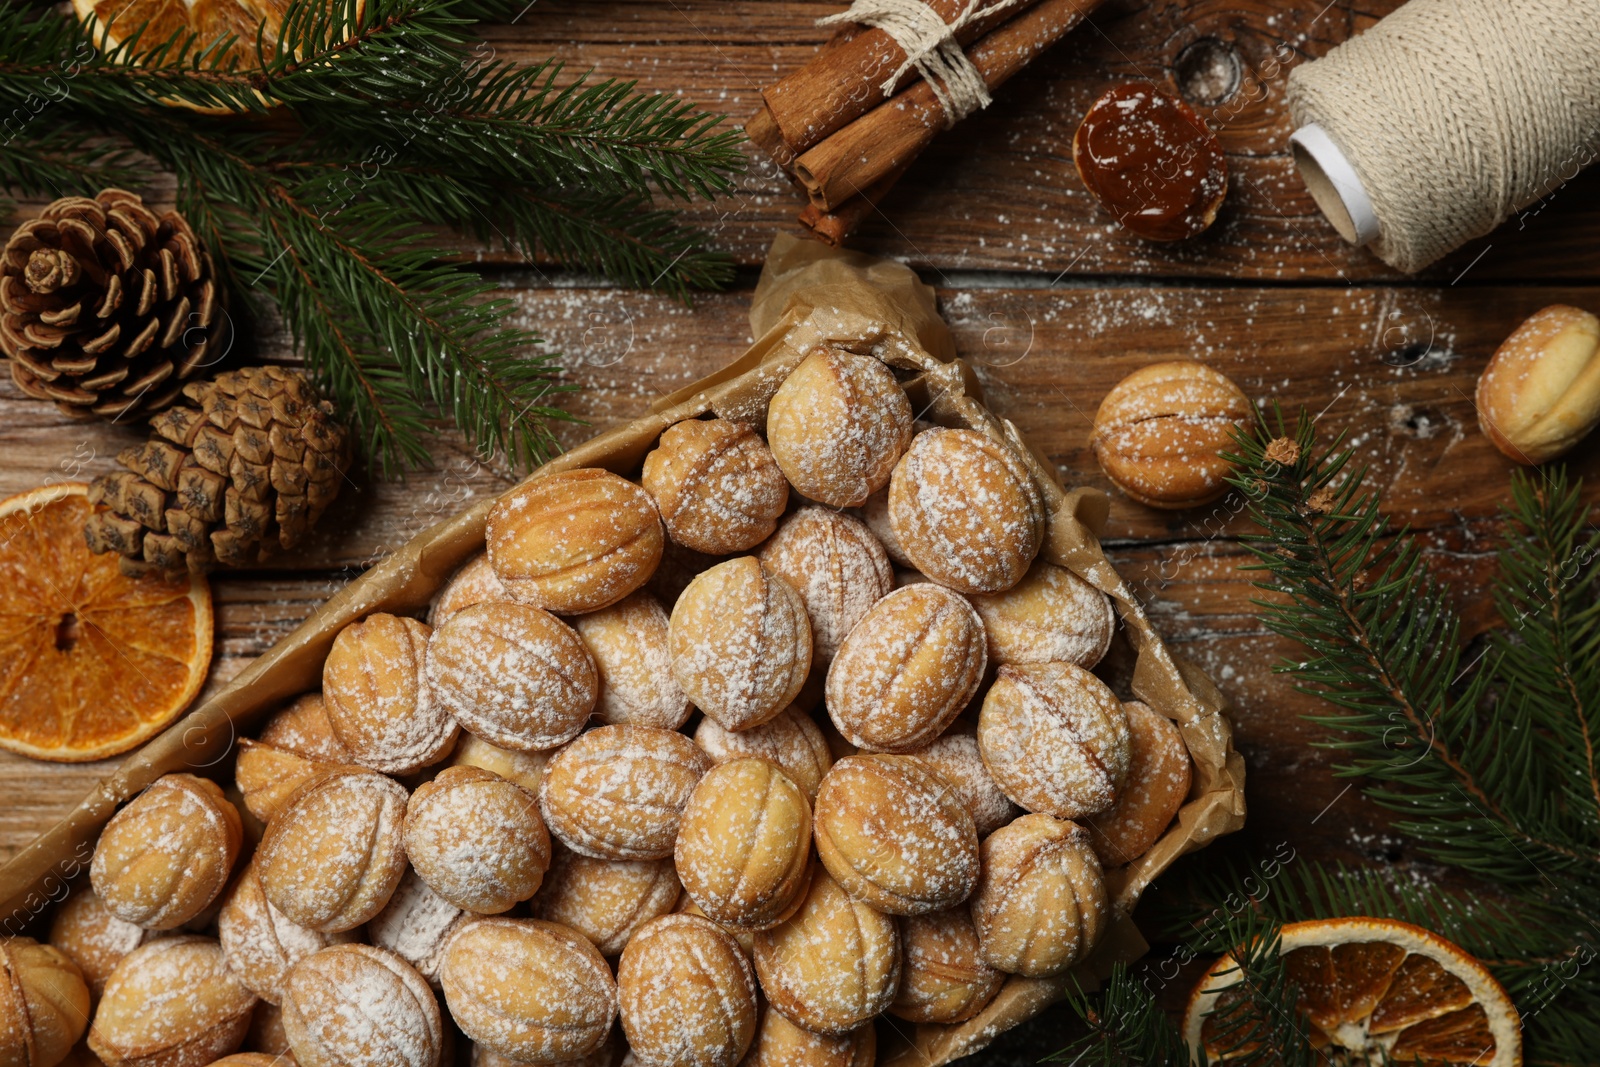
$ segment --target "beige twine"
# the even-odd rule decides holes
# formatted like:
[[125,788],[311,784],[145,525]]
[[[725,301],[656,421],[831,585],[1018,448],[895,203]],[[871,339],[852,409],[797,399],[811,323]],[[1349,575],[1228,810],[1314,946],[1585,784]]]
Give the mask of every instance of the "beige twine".
[[1600,154],[1600,0],[1413,0],[1321,59],[1295,69],[1289,77],[1288,100],[1297,126],[1319,123],[1349,159],[1372,201],[1381,232],[1371,247],[1387,263],[1405,272],[1419,270],[1558,188]]
[[819,27],[851,22],[883,29],[905,53],[906,58],[880,86],[885,97],[891,97],[899,80],[913,65],[931,88],[944,111],[946,128],[993,102],[985,82],[955,37],[956,32],[978,17],[1016,6],[1024,0],[999,0],[980,9],[981,0],[967,0],[955,19],[947,24],[921,0],[855,0],[847,11],[816,20]]

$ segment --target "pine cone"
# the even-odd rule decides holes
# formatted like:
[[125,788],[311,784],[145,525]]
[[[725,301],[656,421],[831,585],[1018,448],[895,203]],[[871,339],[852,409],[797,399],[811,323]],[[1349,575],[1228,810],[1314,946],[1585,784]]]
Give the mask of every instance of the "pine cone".
[[158,217],[134,193],[108,188],[96,198],[68,197],[53,202],[39,218],[22,223],[7,243],[0,264],[0,347],[10,359],[13,379],[28,396],[53,400],[68,414],[113,418],[155,412],[175,402],[186,380],[208,361],[208,353],[226,350],[229,333],[223,290],[215,281],[213,264],[185,220],[174,211]]
[[278,548],[296,548],[336,495],[351,458],[347,429],[333,419],[332,405],[320,400],[302,373],[271,366],[245,368],[185,386],[182,393],[197,406],[174,406],[150,419],[155,433],[145,444],[124,450],[117,459],[127,470],[101,476],[90,483],[89,502],[102,506],[87,521],[84,534],[92,552],[120,552],[126,572],[200,570],[215,564],[234,568],[261,562]]

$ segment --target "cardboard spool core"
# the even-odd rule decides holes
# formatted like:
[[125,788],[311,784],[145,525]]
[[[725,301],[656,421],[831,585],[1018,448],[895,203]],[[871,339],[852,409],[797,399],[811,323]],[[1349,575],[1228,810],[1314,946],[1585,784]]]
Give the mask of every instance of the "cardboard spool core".
[[1291,137],[1292,154],[1299,173],[1319,208],[1345,240],[1356,245],[1369,245],[1379,234],[1379,227],[1372,203],[1360,178],[1344,153],[1320,125],[1312,123],[1295,131]]

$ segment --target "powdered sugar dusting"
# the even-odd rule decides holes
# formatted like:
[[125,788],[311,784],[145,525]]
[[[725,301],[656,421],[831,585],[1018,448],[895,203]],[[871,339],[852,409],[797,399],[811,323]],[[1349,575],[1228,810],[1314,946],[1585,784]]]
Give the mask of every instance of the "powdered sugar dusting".
[[969,896],[978,878],[979,841],[970,815],[948,785],[914,756],[862,755],[838,760],[821,785],[814,810],[817,851],[829,873],[851,894],[882,910],[900,914],[917,914],[953,906]]
[[438,893],[455,906],[478,913],[497,914],[536,893],[551,859],[551,842],[533,795],[490,772],[474,767],[451,767],[417,789],[408,803],[404,833],[406,852],[416,872]]
[[277,1004],[281,1001],[283,983],[290,969],[300,960],[336,941],[347,940],[347,935],[321,933],[293,922],[268,900],[262,888],[257,868],[253,862],[234,884],[218,915],[217,926],[224,961],[246,986],[268,1003]]
[[776,391],[768,407],[767,426],[769,443],[780,468],[797,490],[806,497],[838,508],[861,505],[871,493],[883,486],[911,439],[912,414],[909,402],[888,368],[878,359],[838,349],[821,349],[804,359]]
[[757,988],[754,973],[735,939],[707,919],[682,914],[660,917],[642,928],[624,952],[618,970],[621,1021],[632,1052],[648,1067],[735,1067],[753,1040],[757,1022]]
[[263,887],[268,899],[296,923],[327,932],[351,929],[374,916],[387,902],[406,867],[401,832],[408,794],[393,780],[375,773],[334,775],[308,788],[270,824],[256,855]]
[[845,1035],[887,1008],[893,998],[900,974],[900,949],[895,920],[852,898],[829,875],[818,871],[802,908],[789,921],[756,936],[754,958],[761,985],[772,1007],[802,1027],[827,1035]]
[[694,741],[718,763],[745,757],[764,758],[776,763],[806,793],[808,800],[814,800],[818,786],[833,762],[825,737],[815,721],[792,705],[768,722],[739,732],[728,731],[708,717],[702,719],[694,734]]
[[558,752],[547,768],[538,801],[550,831],[572,850],[601,859],[662,859],[671,856],[684,806],[701,776],[711,767],[711,759],[682,733],[627,725],[600,727],[582,735]]
[[396,954],[369,945],[351,944],[327,948],[296,965],[285,986],[284,1026],[298,1057],[309,1063],[335,1063],[352,1067],[437,1067],[443,1042],[442,1021],[434,994],[417,971]]
[[1115,629],[1115,614],[1109,597],[1067,569],[1037,559],[1021,582],[1011,589],[998,594],[974,594],[969,598],[985,623],[990,660],[995,663],[1034,663],[1061,661],[1092,669],[1108,651]]
[[954,908],[925,915],[901,918],[900,925],[903,949],[902,977],[890,1013],[914,1022],[953,1023],[966,1020],[981,1011],[999,991],[1006,977],[986,962],[981,955],[978,937],[967,908]]
[[640,481],[655,499],[671,539],[698,551],[721,554],[745,551],[768,537],[786,507],[789,487],[767,446],[749,425],[719,418],[686,420],[669,427],[644,462]]
[[464,925],[447,946],[441,974],[446,1000],[455,1021],[470,1038],[499,1053],[525,1063],[566,1061],[594,1052],[605,1042],[617,1014],[617,989],[610,970],[596,949],[578,933],[560,925],[539,920],[477,919]]
[[91,881],[105,907],[120,918],[150,929],[171,929],[193,917],[220,893],[229,875],[240,843],[239,818],[214,783],[184,773],[162,776],[113,817],[102,832],[91,863]]
[[1127,780],[1112,808],[1086,818],[1092,844],[1101,861],[1108,866],[1122,865],[1144,854],[1171,821],[1186,798],[1191,783],[1192,763],[1178,725],[1141,702],[1124,703],[1130,731],[1130,767]]
[[320,692],[304,694],[270,719],[257,737],[260,741],[310,759],[338,763],[353,762],[353,756],[333,732],[324,698]]
[[367,923],[366,932],[372,944],[395,953],[412,965],[427,980],[436,987],[444,949],[451,935],[468,918],[461,910],[438,895],[412,870],[407,870],[396,890],[382,911]]
[[807,505],[788,517],[759,553],[761,561],[786,580],[799,593],[811,623],[815,658],[820,662],[831,661],[845,637],[875,603],[893,589],[893,570],[884,547],[862,522],[826,508]]
[[323,690],[333,731],[359,764],[387,773],[408,773],[444,759],[454,743],[458,727],[445,708],[434,701],[424,668],[430,628],[419,620],[378,613],[346,626],[336,638],[323,669]]
[[1037,813],[1023,817],[989,836],[982,845],[984,876],[973,898],[972,915],[984,957],[991,965],[1006,972],[1038,977],[1063,973],[1087,953],[1110,915],[1100,864],[1088,844],[1087,833],[1075,824]]
[[174,936],[151,941],[128,955],[112,974],[95,1014],[89,1037],[90,1048],[103,1060],[111,1062],[163,1057],[182,1047],[182,1062],[207,1063],[236,1049],[243,1038],[256,997],[228,970],[217,942],[200,936]]
[[936,427],[918,435],[894,472],[889,498],[890,520],[898,543],[919,570],[939,583],[966,593],[1002,591],[1019,582],[1042,545],[1046,522],[1043,501],[1026,465],[1008,446],[974,430]]
[[692,710],[690,702],[672,674],[668,617],[658,601],[647,591],[639,590],[609,608],[577,617],[573,624],[591,656],[598,674],[599,690],[593,714],[602,724],[631,724],[675,730],[684,724]]
[[972,733],[952,731],[913,753],[931,767],[953,790],[972,816],[976,831],[980,837],[986,836],[1015,818],[1020,812],[1017,806],[1006,796],[983,763],[976,736]]
[[426,672],[439,705],[471,731],[498,745],[526,751],[553,748],[578,735],[594,706],[599,687],[592,659],[576,633],[552,614],[538,608],[512,602],[485,602],[459,611],[435,632],[428,648]]
[[1097,677],[1070,663],[1003,665],[982,707],[978,735],[984,762],[1007,795],[1026,809],[1066,819],[1107,809],[1113,802],[1128,773],[1130,743],[1127,717],[1113,693]]
[[668,625],[673,674],[695,705],[730,731],[746,729],[771,719],[797,696],[812,663],[811,627],[800,594],[753,556],[744,556],[718,564],[696,577],[676,603]]
[[681,886],[671,860],[628,861],[599,859],[559,848],[539,894],[531,901],[535,917],[569,926],[590,940],[602,954],[608,957],[619,955],[638,929],[651,920],[671,912],[680,898]]
[[155,935],[134,924],[119,918],[108,909],[90,886],[82,886],[69,897],[54,917],[47,940],[79,966],[92,992],[98,996],[116,965],[131,952]]
[[928,582],[897,589],[878,601],[849,634],[826,675],[827,711],[842,735],[862,749],[901,752],[920,747],[938,736],[972,699],[982,679],[986,661],[984,626],[975,609],[960,595]]
[[480,552],[460,568],[435,598],[429,613],[429,625],[437,628],[459,611],[478,603],[511,599],[510,593],[495,573],[486,552]]

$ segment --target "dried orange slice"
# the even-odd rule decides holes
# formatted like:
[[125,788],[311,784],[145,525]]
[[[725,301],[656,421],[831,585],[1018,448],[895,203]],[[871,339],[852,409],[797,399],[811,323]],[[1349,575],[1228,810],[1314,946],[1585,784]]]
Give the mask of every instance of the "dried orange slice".
[[120,571],[116,554],[91,554],[82,531],[91,510],[84,483],[64,483],[28,491],[0,502],[0,748],[41,759],[68,762],[95,760],[129,750],[164,728],[188,705],[203,684],[211,660],[213,623],[210,590],[203,575],[128,577]]
[[[1357,917],[1291,923],[1282,927],[1281,949],[1289,977],[1301,991],[1299,1006],[1307,1018],[1313,1043],[1331,1053],[1340,1050],[1336,1063],[1380,1064],[1385,1053],[1397,1064],[1509,1066],[1522,1064],[1520,1017],[1505,991],[1480,962],[1449,941],[1415,925],[1393,920]],[[1224,956],[1209,969],[1190,997],[1183,1027],[1191,1050],[1204,1044],[1209,1058],[1226,1060],[1218,1045],[1229,1009],[1244,999],[1239,973],[1231,956]]]
[[196,33],[195,50],[203,49],[225,35],[234,35],[236,39],[227,55],[238,60],[241,67],[256,67],[255,42],[258,28],[265,23],[264,46],[270,50],[276,42],[276,33],[289,6],[287,0],[136,0],[73,0],[74,11],[80,20],[87,21],[92,14],[99,22],[97,37],[103,48],[111,50],[141,25],[147,26],[140,38],[140,46],[146,48],[164,43],[176,32],[183,31]]

